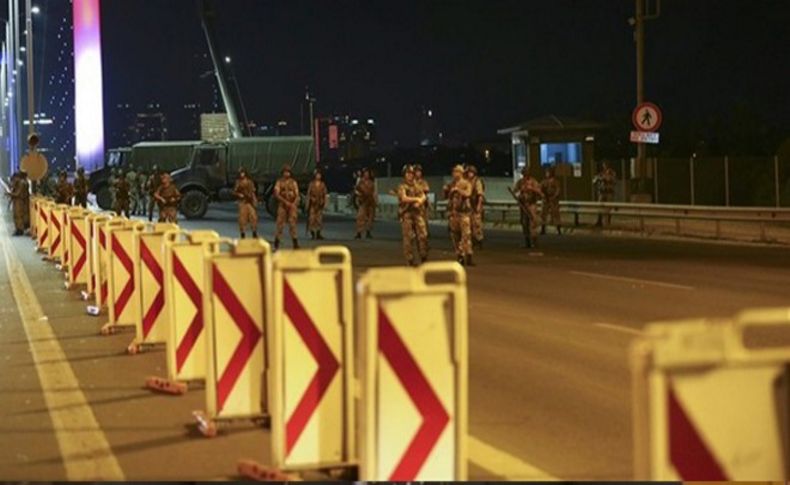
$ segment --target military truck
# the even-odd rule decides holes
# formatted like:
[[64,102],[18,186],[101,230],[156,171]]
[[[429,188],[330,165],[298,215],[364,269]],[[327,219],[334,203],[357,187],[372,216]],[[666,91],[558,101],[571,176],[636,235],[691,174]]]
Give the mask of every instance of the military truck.
[[239,169],[243,166],[256,184],[259,200],[264,202],[269,213],[273,214],[277,208],[273,195],[274,184],[279,177],[282,167],[287,164],[292,167],[292,172],[302,191],[306,191],[309,181],[316,166],[313,139],[308,136],[292,136],[290,137],[262,137],[234,138],[222,143],[205,143],[195,146],[189,166],[172,172],[173,181],[182,193],[181,212],[189,219],[198,219],[204,216],[211,202],[235,200],[233,190]]
[[112,170],[116,168],[128,169],[133,166],[136,170],[144,170],[150,172],[154,165],[158,166],[160,170],[172,171],[187,166],[191,159],[195,146],[199,145],[200,141],[176,141],[172,142],[142,142],[126,148],[119,148],[108,150],[107,159],[104,167],[89,174],[89,190],[96,195],[98,205],[105,210],[111,209],[111,196],[109,182]]

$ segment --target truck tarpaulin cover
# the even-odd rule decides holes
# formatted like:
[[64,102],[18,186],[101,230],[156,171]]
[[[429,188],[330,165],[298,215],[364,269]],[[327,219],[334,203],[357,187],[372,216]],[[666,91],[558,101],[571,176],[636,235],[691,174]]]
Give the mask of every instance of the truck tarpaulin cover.
[[308,137],[262,137],[233,139],[229,141],[229,161],[233,166],[228,168],[235,171],[243,165],[253,174],[277,174],[283,165],[290,164],[294,174],[302,174],[312,172],[315,168],[314,142],[312,138]]

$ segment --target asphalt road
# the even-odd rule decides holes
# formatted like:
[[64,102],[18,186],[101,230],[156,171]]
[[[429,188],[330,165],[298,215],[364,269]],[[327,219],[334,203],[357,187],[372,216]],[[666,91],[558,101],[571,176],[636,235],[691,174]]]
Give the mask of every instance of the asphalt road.
[[[538,251],[522,250],[518,233],[488,230],[485,248],[475,256],[477,266],[469,269],[470,321],[470,380],[469,385],[470,435],[513,460],[501,462],[518,468],[491,470],[489,453],[471,453],[471,478],[629,479],[631,474],[630,384],[627,357],[629,344],[649,321],[730,316],[743,308],[790,305],[790,254],[787,249],[594,235],[545,236]],[[266,459],[266,431],[242,423],[210,442],[196,434],[189,413],[203,407],[200,391],[177,399],[153,395],[142,388],[145,376],[165,373],[164,353],[156,351],[132,357],[124,354],[132,334],[101,337],[96,332],[107,319],[87,317],[77,294],[64,291],[56,270],[33,253],[31,241],[0,234],[0,243],[11,249],[24,267],[45,314],[126,479],[206,479],[232,477],[236,458],[243,456]],[[53,410],[43,398],[28,340],[10,288],[6,260],[0,260],[0,421],[0,479],[57,480],[66,476],[49,413]],[[330,217],[325,234],[329,242],[350,246],[357,275],[372,266],[403,264],[398,225],[379,222],[372,240],[353,241],[353,222]],[[237,236],[232,212],[223,207],[201,222],[181,222],[186,229],[214,229],[226,236]],[[444,227],[432,226],[431,259],[453,259]],[[273,223],[266,217],[261,224],[261,235],[271,238]]]

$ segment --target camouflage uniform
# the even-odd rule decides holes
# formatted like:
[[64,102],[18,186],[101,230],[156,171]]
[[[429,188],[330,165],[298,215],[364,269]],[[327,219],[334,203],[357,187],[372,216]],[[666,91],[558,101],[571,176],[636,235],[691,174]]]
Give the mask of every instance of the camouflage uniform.
[[181,198],[181,194],[177,187],[171,183],[167,185],[163,184],[159,186],[154,196],[159,206],[159,217],[158,221],[161,223],[177,223],[177,214],[179,203]]
[[147,185],[148,177],[146,173],[141,170],[138,174],[134,186],[137,193],[138,203],[136,213],[138,215],[146,215],[149,204],[149,196],[146,185]]
[[558,233],[561,232],[561,225],[560,202],[561,190],[558,180],[552,174],[543,180],[540,185],[544,196],[541,214],[542,227],[541,232],[545,234],[545,227],[548,222],[557,227]]
[[279,202],[276,219],[275,238],[275,248],[279,248],[279,242],[286,222],[289,226],[289,230],[292,240],[294,248],[298,248],[297,230],[296,227],[297,222],[300,196],[297,182],[292,178],[286,178],[282,177],[276,183],[274,189],[274,194]]
[[307,195],[309,206],[308,217],[308,229],[314,239],[323,240],[321,233],[323,227],[323,215],[326,204],[327,192],[326,184],[321,180],[315,179],[309,184]]
[[473,177],[469,179],[472,189],[471,204],[472,210],[470,218],[472,229],[472,239],[474,244],[481,248],[484,237],[483,226],[485,191],[484,185],[482,181],[477,175],[475,170]]
[[126,180],[128,184],[129,188],[129,210],[131,215],[136,215],[139,208],[140,201],[137,183],[138,174],[133,168],[130,171],[126,173]]
[[429,202],[428,198],[430,191],[430,187],[427,181],[423,178],[415,178],[415,184],[424,194],[426,198],[425,203],[421,205],[421,212],[423,217],[427,222],[429,214]]
[[377,202],[375,183],[372,179],[368,179],[362,178],[357,184],[355,190],[356,199],[358,206],[356,221],[356,226],[357,238],[360,238],[363,230],[368,238],[372,237],[370,233],[375,217]]
[[[604,166],[600,173],[595,177],[593,181],[597,194],[597,202],[611,202],[613,199],[617,177],[615,171],[608,166]],[[599,214],[596,225],[601,226],[603,225],[603,214]],[[607,211],[607,223],[611,225],[611,214]]]
[[235,185],[234,193],[238,201],[238,221],[241,238],[245,238],[247,225],[251,228],[253,238],[257,238],[258,217],[257,210],[257,198],[255,184],[247,176],[239,177]]
[[29,218],[29,184],[25,176],[17,176],[14,180],[9,194],[12,202],[13,216],[15,228],[15,235],[22,235],[26,227],[26,217]]
[[130,201],[129,197],[130,187],[127,179],[122,175],[117,178],[115,185],[115,198],[114,211],[119,215],[123,215],[129,218],[129,205]]
[[537,204],[542,196],[540,185],[531,175],[525,174],[516,184],[513,191],[520,203],[520,211],[522,230],[527,248],[536,246],[539,222]]
[[148,195],[148,203],[147,212],[149,221],[152,221],[153,217],[154,208],[158,201],[156,200],[155,195],[161,185],[161,175],[157,169],[154,169],[152,173],[148,178],[146,182],[146,188]]
[[444,194],[448,201],[447,210],[448,208],[449,228],[453,246],[459,261],[463,264],[471,264],[471,259],[473,252],[472,245],[471,222],[471,199],[473,188],[469,181],[463,178],[451,182],[444,187]]
[[88,185],[88,181],[84,175],[84,172],[80,171],[79,170],[73,184],[74,194],[74,201],[76,205],[86,208],[89,189]]
[[64,174],[59,177],[56,187],[55,194],[55,202],[59,204],[65,204],[72,205],[72,199],[74,194],[74,190],[72,186],[68,181]]
[[[399,212],[402,231],[402,240],[404,257],[409,265],[415,264],[413,241],[414,243],[415,239],[421,261],[427,260],[428,252],[428,241],[427,226],[424,213],[425,197],[423,189],[414,182],[405,181],[398,186]],[[407,198],[419,198],[423,201],[419,203],[407,200]]]

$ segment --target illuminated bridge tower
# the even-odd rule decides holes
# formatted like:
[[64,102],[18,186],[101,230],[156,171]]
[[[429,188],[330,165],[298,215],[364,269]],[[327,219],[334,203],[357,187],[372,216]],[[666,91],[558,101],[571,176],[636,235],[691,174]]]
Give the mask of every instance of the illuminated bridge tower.
[[103,163],[104,149],[103,92],[101,46],[100,15],[100,0],[73,0],[73,18],[75,77],[75,116],[76,150],[77,158],[80,165],[90,171],[101,167]]

